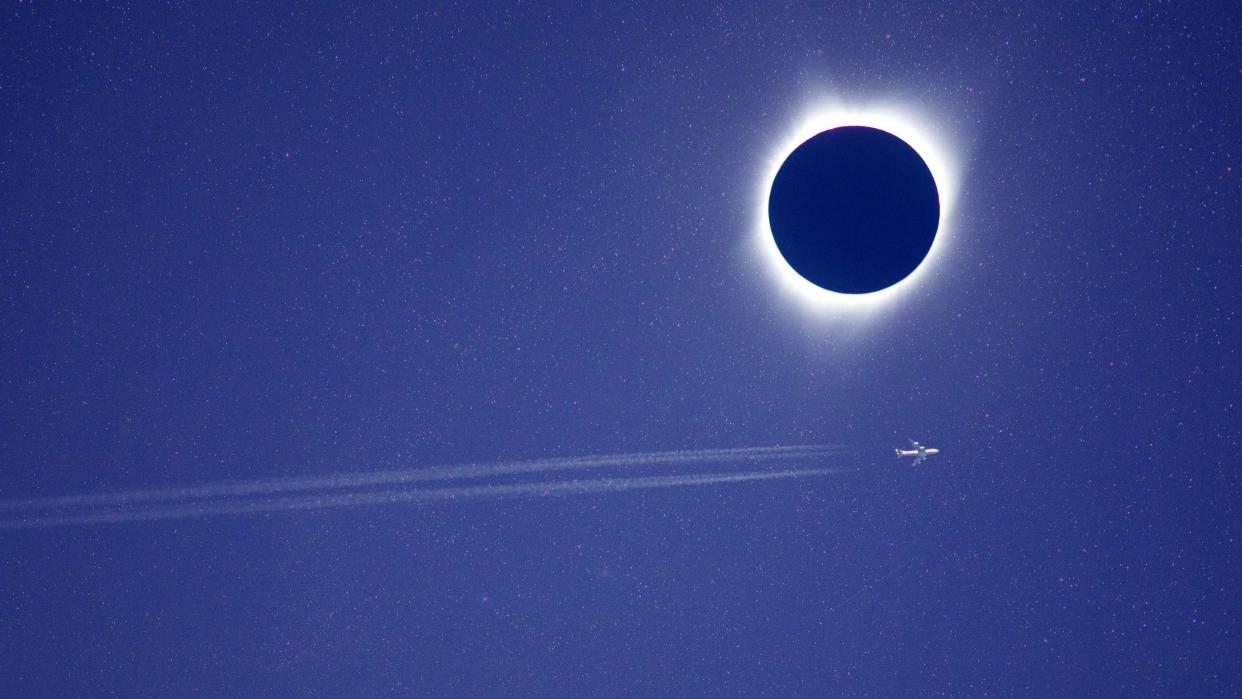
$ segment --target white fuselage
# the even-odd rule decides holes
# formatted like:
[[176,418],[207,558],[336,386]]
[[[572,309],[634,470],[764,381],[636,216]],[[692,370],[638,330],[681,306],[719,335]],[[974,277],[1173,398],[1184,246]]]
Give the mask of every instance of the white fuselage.
[[896,451],[898,456],[911,456],[916,457],[920,455],[934,455],[939,453],[939,450],[935,448],[928,448],[926,449],[915,449],[907,450],[897,449]]

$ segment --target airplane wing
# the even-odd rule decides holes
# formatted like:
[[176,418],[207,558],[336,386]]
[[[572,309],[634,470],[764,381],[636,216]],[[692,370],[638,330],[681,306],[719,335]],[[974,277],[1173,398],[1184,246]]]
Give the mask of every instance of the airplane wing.
[[909,440],[912,446],[916,449],[920,446],[918,441],[911,439]]
[[911,465],[913,467],[917,466],[923,462],[926,458],[926,453],[919,453],[914,460]]

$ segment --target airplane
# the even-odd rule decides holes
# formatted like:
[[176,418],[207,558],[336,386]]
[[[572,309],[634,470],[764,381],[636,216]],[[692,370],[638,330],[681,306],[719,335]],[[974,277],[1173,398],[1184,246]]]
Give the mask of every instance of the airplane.
[[910,440],[913,448],[909,450],[896,449],[896,455],[900,457],[909,456],[915,457],[912,466],[917,466],[925,460],[927,456],[934,455],[939,453],[939,449],[925,447],[916,441]]

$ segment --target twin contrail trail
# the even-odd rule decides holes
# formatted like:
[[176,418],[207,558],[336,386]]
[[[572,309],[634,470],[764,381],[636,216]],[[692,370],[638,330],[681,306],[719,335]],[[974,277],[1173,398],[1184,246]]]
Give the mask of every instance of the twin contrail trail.
[[180,504],[129,510],[112,510],[92,511],[79,514],[41,514],[31,518],[0,521],[0,530],[189,518],[213,515],[243,514],[389,504],[455,500],[459,499],[534,496],[564,496],[646,489],[785,479],[843,473],[852,469],[833,468],[714,473],[695,475],[604,478],[511,484],[447,487],[350,493],[335,493]]
[[842,447],[834,445],[785,446],[650,452],[428,467],[424,468],[336,474],[316,477],[273,479],[172,488],[136,490],[0,501],[0,530],[174,519],[218,515],[485,498],[575,495],[645,489],[759,481],[825,475],[849,470],[824,468],[641,476],[611,476],[602,474],[570,480],[427,487],[428,482],[466,480],[549,473],[568,470],[634,469],[658,466],[673,467],[707,464],[745,463],[816,458],[841,453]]

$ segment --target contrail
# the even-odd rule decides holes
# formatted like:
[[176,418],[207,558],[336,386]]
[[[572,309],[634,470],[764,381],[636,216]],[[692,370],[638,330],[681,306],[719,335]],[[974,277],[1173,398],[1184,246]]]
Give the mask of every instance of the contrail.
[[619,492],[632,490],[747,482],[811,477],[850,472],[849,467],[774,471],[725,472],[703,474],[579,479],[544,482],[392,490],[360,493],[332,493],[292,496],[250,498],[146,507],[133,510],[103,510],[72,514],[49,514],[0,522],[0,530],[33,529],[63,526],[162,520],[222,515],[407,503],[452,501],[462,499],[499,498],[529,496],[562,496]]
[[92,506],[103,507],[314,491],[336,490],[443,480],[473,479],[505,475],[620,467],[629,468],[660,465],[680,465],[808,458],[836,453],[843,448],[837,445],[807,445],[666,451],[513,461],[494,463],[478,463],[304,477],[282,478],[180,487],[17,499],[0,501],[0,513]]

